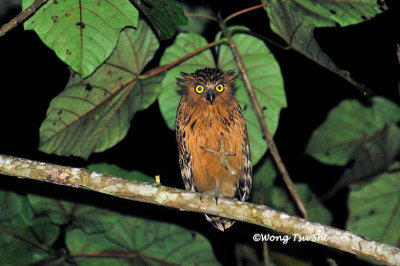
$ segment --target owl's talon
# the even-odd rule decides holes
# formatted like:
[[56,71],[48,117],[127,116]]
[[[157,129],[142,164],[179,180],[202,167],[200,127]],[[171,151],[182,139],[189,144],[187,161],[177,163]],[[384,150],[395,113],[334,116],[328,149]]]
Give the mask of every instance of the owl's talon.
[[230,152],[225,150],[225,139],[223,134],[221,132],[221,136],[220,147],[219,151],[214,150],[208,147],[202,146],[198,146],[202,149],[215,155],[220,161],[223,167],[229,171],[230,175],[235,175],[238,173],[237,172],[229,163],[227,159],[227,156],[236,156],[236,153]]
[[221,196],[220,185],[219,181],[217,181],[215,186],[214,190],[210,190],[202,192],[200,195],[200,200],[203,204],[204,203],[203,199],[206,198],[212,197],[212,198],[215,202],[217,206],[218,204],[218,198],[222,197]]

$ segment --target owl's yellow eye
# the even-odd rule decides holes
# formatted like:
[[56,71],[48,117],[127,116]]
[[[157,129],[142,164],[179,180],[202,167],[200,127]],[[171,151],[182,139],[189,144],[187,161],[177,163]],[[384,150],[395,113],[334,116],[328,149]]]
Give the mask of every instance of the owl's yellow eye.
[[195,92],[199,94],[200,94],[204,91],[204,87],[200,85],[197,85],[195,88]]
[[215,89],[216,89],[217,92],[223,92],[224,90],[225,89],[223,84],[218,84]]

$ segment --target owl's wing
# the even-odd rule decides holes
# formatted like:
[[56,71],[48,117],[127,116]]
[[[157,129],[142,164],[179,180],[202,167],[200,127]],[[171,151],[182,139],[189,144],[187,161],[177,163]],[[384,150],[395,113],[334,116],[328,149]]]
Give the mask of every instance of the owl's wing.
[[194,181],[193,174],[190,161],[191,161],[191,155],[188,151],[185,138],[186,136],[182,122],[181,109],[179,104],[176,120],[176,136],[178,145],[179,155],[179,164],[184,185],[186,190],[196,192],[195,186],[194,185]]
[[252,168],[250,151],[249,142],[247,137],[245,138],[244,136],[243,140],[242,149],[244,164],[244,172],[243,176],[244,177],[239,180],[239,184],[237,189],[237,193],[239,200],[243,201],[247,201],[250,195],[252,184]]
[[[183,146],[182,149],[180,147],[179,156],[179,163],[182,177],[186,190],[196,192],[196,190],[194,186],[194,182],[192,170],[190,166],[189,167],[190,155]],[[184,146],[184,142],[179,144],[180,145]]]

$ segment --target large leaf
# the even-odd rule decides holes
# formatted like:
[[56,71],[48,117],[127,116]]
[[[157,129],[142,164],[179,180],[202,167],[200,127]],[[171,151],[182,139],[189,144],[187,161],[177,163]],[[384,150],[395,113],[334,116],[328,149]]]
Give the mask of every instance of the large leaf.
[[387,125],[400,121],[400,108],[395,104],[383,98],[377,97],[373,97],[371,106],[365,106],[355,100],[344,100],[328,114],[326,121],[314,131],[306,149],[307,153],[323,163],[337,165],[344,165],[352,159],[356,158],[358,150],[362,144],[368,142],[370,139]]
[[[282,108],[286,107],[286,100],[282,77],[279,65],[263,41],[257,38],[244,34],[235,34],[233,38],[243,62],[258,100],[263,111],[267,125],[271,133],[274,134],[277,128],[279,121],[279,115]],[[263,137],[262,131],[256,116],[253,110],[245,88],[242,81],[239,78],[236,83],[237,89],[235,95],[241,105],[247,126],[250,144],[253,165],[257,164],[258,162],[265,153],[267,149],[267,145]],[[235,70],[239,74],[231,49],[226,44],[220,47],[218,54],[218,66],[223,70]],[[237,27],[232,27],[228,29],[232,31]]]
[[361,144],[360,148],[358,149],[355,161],[353,166],[345,171],[343,175],[327,195],[328,197],[344,187],[348,186],[349,184],[361,181],[375,176],[387,171],[394,162],[400,153],[400,129],[394,125],[389,125],[380,131],[369,140]]
[[34,214],[25,196],[24,195],[20,195],[12,191],[0,190],[0,223],[7,222],[19,216],[24,222],[28,223],[34,218]]
[[153,25],[161,40],[167,39],[173,36],[176,30],[176,25],[184,25],[188,23],[188,20],[184,14],[182,5],[179,1],[173,0],[133,0],[138,7],[147,17]]
[[145,66],[153,56],[158,47],[158,42],[151,30],[144,22],[140,22],[137,29],[125,29],[121,34],[117,47],[109,59],[93,75],[83,80],[77,75],[72,74],[71,78],[65,90],[53,99],[47,112],[47,116],[40,129],[40,150],[49,153],[54,153],[60,155],[73,155],[86,158],[93,152],[101,152],[111,147],[121,140],[127,133],[132,118],[136,112],[149,106],[158,96],[160,89],[159,84],[162,76],[158,75],[148,79],[131,83],[137,75],[141,73]]
[[18,216],[21,211],[26,203],[26,198],[14,192],[10,191],[8,191],[0,190],[0,222],[2,222],[7,221],[12,219],[16,216]]
[[367,20],[387,9],[386,5],[382,1],[370,0],[353,0],[339,1],[317,0],[262,0],[269,3],[266,8],[270,21],[272,30],[282,38],[292,48],[303,54],[311,60],[317,63],[331,71],[338,74],[352,83],[361,88],[362,86],[352,79],[347,71],[340,70],[326,54],[322,50],[314,37],[314,29],[317,27],[331,27],[337,25],[345,26]]
[[153,261],[160,261],[169,264],[180,264],[189,263],[195,265],[203,265],[218,264],[214,256],[210,243],[200,234],[187,230],[175,225],[147,220],[139,218],[125,216],[121,218],[115,228],[111,231],[107,233],[107,238],[111,241],[117,244],[132,254],[137,254],[143,260],[149,263]]
[[33,195],[28,195],[29,202],[37,215],[47,215],[53,224],[59,225],[72,224],[74,227],[79,228],[88,233],[104,232],[112,229],[117,218],[115,214],[105,210],[97,208],[93,206],[61,200],[53,199],[41,196]]
[[155,179],[142,173],[138,171],[129,171],[118,167],[118,166],[105,163],[98,163],[96,164],[92,164],[87,167],[89,170],[98,172],[123,178],[140,182],[154,183]]
[[348,202],[349,212],[349,216],[346,229],[353,232],[393,245],[398,245],[400,240],[400,189],[400,172],[383,174],[375,178],[373,182],[369,184],[367,183],[351,186],[351,190]]
[[[101,65],[112,52],[115,47],[119,37],[120,31],[127,26],[137,26],[138,12],[134,6],[127,0],[100,1],[96,0],[58,0],[56,1],[49,1],[44,5],[29,19],[24,23],[25,29],[34,29],[45,44],[55,51],[58,57],[83,77],[87,77],[100,65]],[[22,5],[23,9],[29,6],[35,0],[24,0]]]
[[132,265],[158,265],[163,264],[186,265],[216,265],[218,263],[214,256],[211,246],[203,236],[197,233],[189,231],[178,226],[144,219],[125,216],[121,216],[113,230],[107,233],[105,237],[97,235],[86,235],[79,231],[75,230],[67,234],[66,242],[73,258],[77,254],[108,254],[109,259],[114,257],[115,261],[94,258],[90,259],[86,258],[85,264],[92,265],[107,265],[104,263],[120,263]]
[[25,196],[12,192],[0,191],[0,265],[26,265],[45,260],[50,261],[59,258],[52,255],[51,246],[58,236],[59,231],[57,226],[52,225],[47,217],[42,217],[36,218]]
[[59,228],[51,223],[47,217],[36,218],[28,222],[27,222],[20,216],[18,216],[7,222],[0,224],[0,265],[30,265],[50,257],[51,255],[51,246],[58,236]]
[[97,265],[98,266],[141,265],[140,261],[116,244],[108,240],[105,234],[86,234],[80,230],[73,230],[66,234],[66,244],[70,252],[70,256],[78,265],[89,266]]
[[[177,89],[176,78],[180,77],[179,73],[180,71],[190,73],[202,68],[209,67],[215,67],[215,63],[212,54],[210,50],[206,50],[201,53],[183,62],[177,67],[175,67],[168,71],[163,80],[161,85],[162,89],[159,99],[160,110],[169,128],[173,130],[175,129],[175,122],[177,107],[181,96],[178,94]],[[166,49],[161,59],[160,65],[166,65],[174,61],[203,46],[207,45],[207,41],[202,36],[192,33],[180,33],[177,37],[174,43]]]

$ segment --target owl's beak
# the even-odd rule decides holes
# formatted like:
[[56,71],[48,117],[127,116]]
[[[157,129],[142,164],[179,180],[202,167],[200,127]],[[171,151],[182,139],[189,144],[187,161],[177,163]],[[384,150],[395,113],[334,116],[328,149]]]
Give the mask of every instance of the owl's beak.
[[210,104],[214,104],[213,103],[215,100],[215,95],[216,97],[214,90],[208,90],[206,94],[206,98],[208,102],[209,100]]

